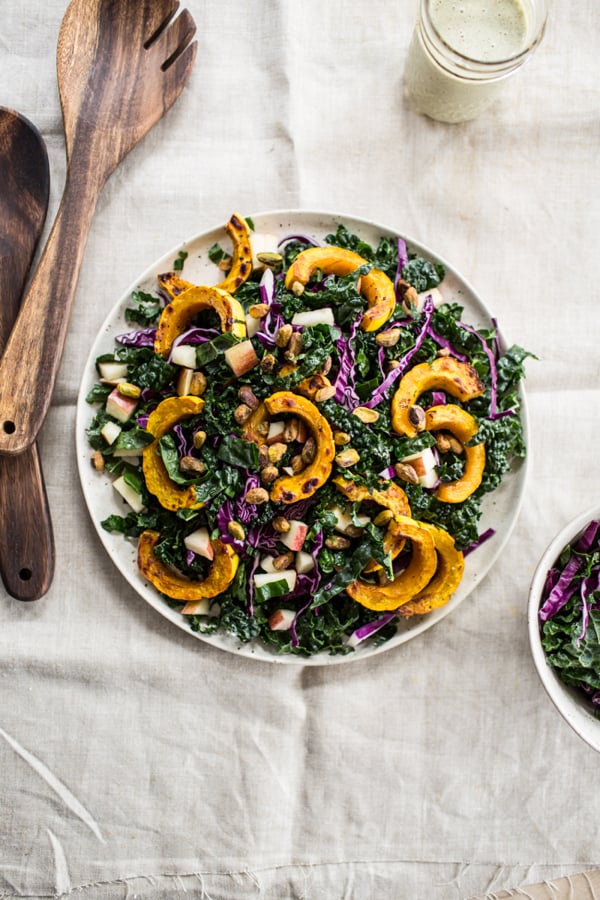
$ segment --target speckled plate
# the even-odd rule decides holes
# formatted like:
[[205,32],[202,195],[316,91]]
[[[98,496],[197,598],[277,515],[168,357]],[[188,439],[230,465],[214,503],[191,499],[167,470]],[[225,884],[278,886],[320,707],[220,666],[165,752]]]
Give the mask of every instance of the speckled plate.
[[[136,543],[105,531],[99,523],[111,514],[123,514],[123,507],[111,485],[110,478],[92,469],[86,430],[95,410],[84,399],[97,379],[95,361],[99,354],[113,352],[115,336],[132,329],[123,317],[134,290],[155,290],[157,274],[172,269],[173,261],[180,250],[186,250],[185,277],[192,282],[208,284],[217,282],[217,272],[208,257],[208,250],[215,242],[226,243],[223,224],[176,246],[149,267],[118,300],[102,326],[91,348],[82,379],[77,408],[76,433],[78,466],[84,497],[101,542],[119,571],[137,593],[160,614],[194,638],[225,650],[258,660],[296,665],[327,665],[350,662],[392,649],[418,636],[453,612],[471,593],[491,568],[509,537],[518,516],[524,492],[527,465],[523,460],[518,462],[497,491],[485,498],[480,526],[480,534],[493,527],[495,535],[466,557],[462,582],[449,603],[423,617],[416,616],[399,622],[396,635],[386,643],[374,646],[366,642],[347,655],[336,657],[322,652],[309,658],[277,653],[257,641],[245,644],[226,634],[205,635],[191,631],[187,619],[168,605],[154,588],[145,581],[136,565]],[[398,232],[384,226],[348,215],[294,210],[251,214],[257,232],[267,232],[282,236],[303,233],[320,240],[342,223],[369,243],[376,245],[381,236],[396,237]],[[445,299],[462,304],[464,308],[464,320],[474,327],[492,327],[492,315],[475,291],[447,261],[409,236],[402,234],[411,251],[444,265],[447,273],[443,285]],[[528,444],[528,419],[525,398],[522,392],[522,416],[525,438]]]

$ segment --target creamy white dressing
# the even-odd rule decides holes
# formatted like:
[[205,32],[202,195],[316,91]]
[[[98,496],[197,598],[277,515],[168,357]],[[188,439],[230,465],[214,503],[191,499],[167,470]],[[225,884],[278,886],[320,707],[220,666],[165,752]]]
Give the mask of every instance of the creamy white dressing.
[[462,55],[481,62],[494,62],[508,59],[520,53],[526,47],[527,33],[527,19],[525,11],[519,0],[433,0],[430,6],[430,16],[432,24],[445,43]]
[[[506,62],[523,54],[531,47],[535,30],[531,5],[532,0],[421,0],[422,21],[418,23],[408,53],[405,71],[405,94],[416,111],[445,122],[459,122],[474,118],[494,100],[513,64]],[[462,61],[452,57],[452,51],[463,57]],[[520,60],[513,65],[518,67]]]

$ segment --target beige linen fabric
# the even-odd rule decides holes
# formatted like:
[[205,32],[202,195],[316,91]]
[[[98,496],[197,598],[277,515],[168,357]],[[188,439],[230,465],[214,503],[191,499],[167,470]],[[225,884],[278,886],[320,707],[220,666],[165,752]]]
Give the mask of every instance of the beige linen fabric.
[[[416,9],[410,0],[360,2],[261,0],[187,4],[198,24],[199,55],[190,83],[175,107],[113,175],[101,196],[89,240],[56,393],[40,442],[56,535],[57,574],[46,598],[23,606],[0,590],[0,897],[169,898],[356,898],[446,900],[485,895],[589,869],[600,862],[598,783],[600,760],[560,719],[541,688],[529,654],[526,626],[527,589],[537,560],[556,530],[597,499],[598,469],[600,225],[598,47],[600,8],[594,0],[555,5],[546,39],[536,55],[491,111],[465,126],[445,126],[414,115],[402,101],[402,68]],[[255,663],[199,643],[164,620],[125,584],[98,540],[79,488],[75,456],[75,406],[82,370],[94,337],[111,306],[147,265],[194,233],[226,221],[230,214],[279,208],[327,209],[376,220],[431,247],[457,267],[495,313],[506,336],[538,355],[526,368],[533,455],[522,513],[505,552],[476,592],[440,625],[395,651],[349,665],[311,669]],[[48,144],[53,183],[48,229],[62,192],[66,164],[53,57],[65,0],[4,0],[0,5],[0,103],[19,110],[39,127]]]

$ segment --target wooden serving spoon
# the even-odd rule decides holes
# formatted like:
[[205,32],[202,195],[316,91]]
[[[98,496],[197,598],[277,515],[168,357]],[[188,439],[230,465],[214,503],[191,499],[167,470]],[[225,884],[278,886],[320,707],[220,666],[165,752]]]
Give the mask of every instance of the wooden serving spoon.
[[72,0],[61,23],[57,52],[57,71],[66,142],[67,174],[62,201],[43,254],[0,362],[0,454],[19,454],[34,442],[47,413],[62,355],[84,251],[97,199],[107,178],[128,153],[176,101],[189,77],[198,45],[191,41],[195,32],[195,21],[186,9],[172,21],[179,5],[178,0]]
[[[46,149],[40,134],[29,121],[11,110],[0,107],[0,351],[5,344],[18,313],[27,276],[45,222],[49,193],[49,169]],[[12,457],[0,457],[0,573],[8,593],[20,600],[37,600],[49,589],[54,573],[54,551],[53,530],[37,445],[33,443],[23,454]]]

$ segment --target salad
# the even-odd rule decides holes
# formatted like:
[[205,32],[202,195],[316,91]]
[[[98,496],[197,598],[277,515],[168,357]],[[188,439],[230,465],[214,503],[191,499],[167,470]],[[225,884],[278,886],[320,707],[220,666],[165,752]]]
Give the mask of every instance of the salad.
[[252,221],[234,213],[208,255],[216,273],[211,286],[186,279],[186,251],[179,252],[169,271],[157,275],[155,289],[134,291],[125,316],[131,328],[118,335],[112,349],[96,358],[97,379],[86,398],[96,408],[86,430],[93,465],[123,502],[122,514],[107,516],[101,527],[136,544],[139,573],[194,630],[203,634],[227,633],[242,643],[254,641],[285,655],[347,654],[366,642],[375,646],[395,636],[401,621],[424,616],[447,603],[461,583],[466,555],[494,536],[493,528],[480,532],[483,497],[497,489],[514,462],[526,455],[518,390],[528,352],[517,346],[501,347],[495,323],[480,329],[464,320],[463,307],[446,294],[444,266],[414,253],[402,238],[382,237],[372,246],[342,225],[319,240],[300,233],[279,238],[255,231]]
[[596,519],[589,522],[580,535],[571,543],[566,546],[547,576],[543,591],[539,613],[542,646],[545,652],[547,663],[555,669],[561,680],[583,692],[587,698],[596,716],[600,719],[600,524]]

